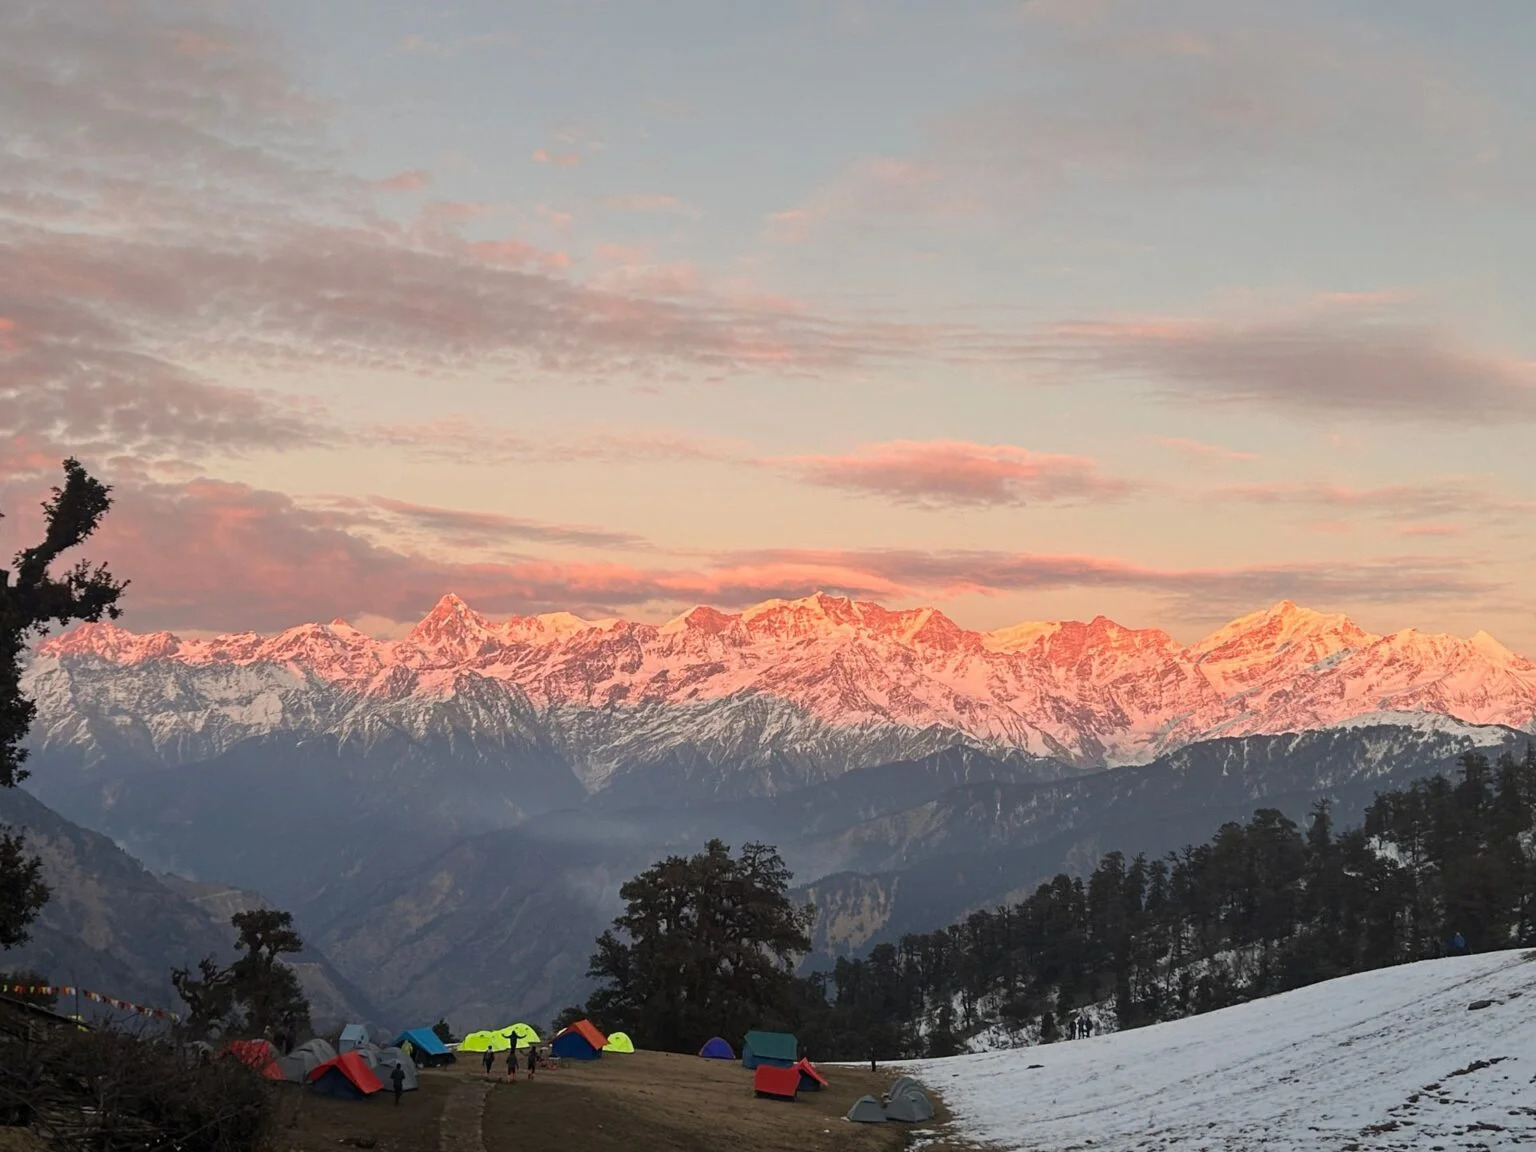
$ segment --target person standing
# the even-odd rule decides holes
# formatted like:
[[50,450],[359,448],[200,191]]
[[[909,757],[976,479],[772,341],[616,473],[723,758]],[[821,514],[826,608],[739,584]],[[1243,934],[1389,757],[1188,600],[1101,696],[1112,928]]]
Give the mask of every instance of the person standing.
[[401,1064],[395,1064],[390,1077],[393,1090],[394,1104],[398,1107],[402,1096],[405,1077]]
[[530,1044],[528,1049],[527,1060],[527,1071],[530,1081],[533,1077],[536,1069],[538,1050],[536,1045]]
[[486,1049],[483,1055],[483,1065],[486,1077],[492,1076],[494,1061],[494,1054],[490,1049]]
[[509,1082],[516,1082],[517,1060],[517,1050],[515,1043],[508,1049],[507,1064],[507,1078]]

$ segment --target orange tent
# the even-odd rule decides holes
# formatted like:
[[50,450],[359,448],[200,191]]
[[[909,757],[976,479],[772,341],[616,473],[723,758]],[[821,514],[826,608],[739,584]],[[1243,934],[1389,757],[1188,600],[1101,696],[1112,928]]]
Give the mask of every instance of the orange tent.
[[608,1043],[607,1037],[588,1020],[584,1019],[576,1022],[557,1034],[551,1042],[551,1052],[555,1057],[581,1060],[598,1058]]
[[242,1063],[268,1079],[279,1080],[286,1079],[277,1062],[277,1053],[272,1044],[264,1039],[231,1042],[226,1049],[227,1054],[232,1055]]
[[381,1090],[383,1086],[373,1070],[355,1049],[341,1054],[334,1059],[317,1066],[309,1074],[309,1080],[315,1090],[323,1094],[352,1099],[362,1099]]
[[815,1066],[807,1059],[802,1057],[793,1067],[799,1074],[799,1089],[809,1091],[819,1091],[823,1088],[828,1086],[828,1082]]

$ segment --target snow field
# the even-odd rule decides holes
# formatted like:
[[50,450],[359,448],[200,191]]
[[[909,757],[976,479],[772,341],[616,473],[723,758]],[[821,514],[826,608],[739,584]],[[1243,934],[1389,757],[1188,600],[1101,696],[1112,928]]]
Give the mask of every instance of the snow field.
[[[962,1135],[1002,1149],[1215,1152],[1445,1152],[1536,1147],[1536,953],[1508,952],[1424,962],[1350,976],[1205,1015],[1086,1040],[911,1063],[904,1069],[944,1096]],[[1468,1006],[1484,999],[1495,1003],[1476,1011]]]

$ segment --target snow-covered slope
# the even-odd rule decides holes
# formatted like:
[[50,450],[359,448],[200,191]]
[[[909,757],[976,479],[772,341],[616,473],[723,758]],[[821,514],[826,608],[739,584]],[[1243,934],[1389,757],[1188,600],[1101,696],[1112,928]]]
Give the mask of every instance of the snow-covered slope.
[[[1216,1152],[1275,1152],[1500,1149],[1536,1146],[1536,970],[1535,953],[1503,953],[1430,961],[1347,977],[1217,1012],[1095,1039],[916,1063],[907,1070],[943,1095],[965,1135],[1001,1149]],[[1489,999],[1493,1004],[1475,1011],[1468,1006]]]
[[1283,603],[1237,620],[1189,647],[1160,631],[1127,629],[1111,621],[1029,623],[987,634],[964,630],[935,609],[900,611],[821,594],[795,601],[772,600],[735,614],[700,606],[660,626],[621,620],[587,622],[565,613],[491,622],[450,594],[403,641],[377,641],[341,622],[297,627],[271,637],[245,633],[189,641],[167,633],[138,636],[107,624],[84,626],[43,644],[25,682],[40,708],[34,738],[44,749],[75,748],[86,762],[115,755],[168,764],[207,759],[245,740],[285,734],[363,743],[400,732],[417,741],[473,738],[484,745],[542,749],[567,762],[588,792],[605,789],[617,774],[664,761],[683,774],[760,769],[758,793],[828,779],[850,768],[921,756],[956,743],[1065,760],[1087,767],[1143,762],[1172,749],[1210,737],[1311,730],[1385,713],[1527,729],[1536,713],[1536,666],[1481,633],[1470,640],[1406,631],[1380,638],[1342,618]]

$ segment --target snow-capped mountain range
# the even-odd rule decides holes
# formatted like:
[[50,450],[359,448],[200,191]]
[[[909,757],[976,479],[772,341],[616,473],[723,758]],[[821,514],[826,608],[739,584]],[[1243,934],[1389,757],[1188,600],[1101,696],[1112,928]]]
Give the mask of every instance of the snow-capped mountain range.
[[799,600],[770,600],[735,614],[700,606],[661,625],[618,619],[589,621],[564,613],[491,621],[449,594],[402,640],[377,640],[342,622],[302,625],[272,636],[244,633],[192,640],[164,632],[138,635],[109,624],[85,625],[42,643],[25,677],[25,690],[40,704],[33,745],[79,752],[87,763],[116,755],[174,765],[213,757],[244,741],[276,735],[331,737],[344,744],[398,736],[527,751],[565,763],[589,794],[646,764],[683,763],[694,777],[747,773],[752,783],[722,790],[758,795],[958,744],[1094,767],[1144,762],[1177,747],[1208,738],[1319,729],[1389,715],[1399,722],[1492,724],[1530,731],[1536,712],[1536,665],[1481,632],[1469,640],[1408,630],[1385,636],[1369,634],[1343,615],[1314,612],[1287,601],[1236,620],[1189,646],[1156,629],[1129,629],[1110,621],[1026,623],[992,632],[968,631],[932,608],[899,611],[819,593]]

